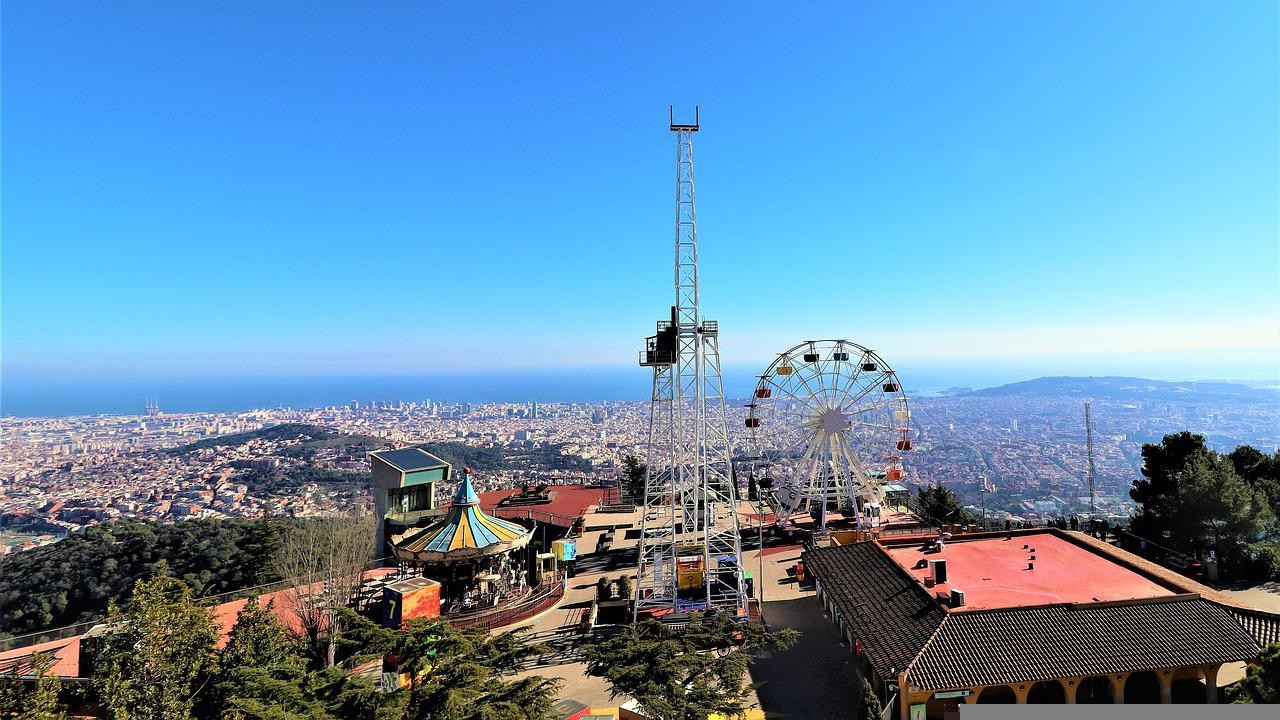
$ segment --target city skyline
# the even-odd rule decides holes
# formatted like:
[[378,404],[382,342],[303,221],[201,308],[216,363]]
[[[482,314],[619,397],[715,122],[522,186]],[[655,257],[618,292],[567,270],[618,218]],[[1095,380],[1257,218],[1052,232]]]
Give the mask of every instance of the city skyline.
[[[910,13],[867,7],[734,15],[684,6],[697,41],[673,33],[662,8],[470,9],[418,6],[376,11],[328,7],[303,15],[287,4],[266,8],[99,7],[88,3],[5,8],[4,394],[97,383],[238,378],[380,376],[568,368],[624,371],[670,298],[672,152],[664,110],[703,107],[697,150],[705,310],[722,324],[725,362],[753,368],[801,339],[842,336],[876,348],[899,365],[1007,365],[1009,380],[1056,374],[1275,379],[1280,338],[1274,6],[1129,5],[1058,8],[919,8]],[[490,42],[469,41],[483,27]]]

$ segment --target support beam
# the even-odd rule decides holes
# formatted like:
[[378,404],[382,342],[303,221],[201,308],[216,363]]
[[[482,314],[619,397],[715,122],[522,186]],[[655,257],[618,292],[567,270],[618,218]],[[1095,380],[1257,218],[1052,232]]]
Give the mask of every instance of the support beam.
[[1121,673],[1108,677],[1113,689],[1113,704],[1124,704],[1124,691],[1125,683],[1130,673]]
[[1221,665],[1211,665],[1203,668],[1202,671],[1206,686],[1206,702],[1209,704],[1218,704],[1218,688],[1217,677]]

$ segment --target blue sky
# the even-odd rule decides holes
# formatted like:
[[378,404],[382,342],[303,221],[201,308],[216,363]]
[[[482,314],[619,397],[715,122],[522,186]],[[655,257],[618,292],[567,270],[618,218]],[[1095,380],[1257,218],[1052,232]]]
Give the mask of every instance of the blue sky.
[[666,128],[668,103],[684,115],[703,107],[696,149],[704,312],[721,321],[726,362],[754,363],[810,337],[847,337],[893,357],[963,362],[1097,356],[1205,356],[1205,374],[1241,375],[1240,359],[1273,370],[1280,337],[1277,4],[1262,2],[1166,2],[741,4],[569,3],[7,2],[3,11],[3,358],[6,384],[81,378],[431,372],[492,367],[628,366],[672,298],[673,138]]

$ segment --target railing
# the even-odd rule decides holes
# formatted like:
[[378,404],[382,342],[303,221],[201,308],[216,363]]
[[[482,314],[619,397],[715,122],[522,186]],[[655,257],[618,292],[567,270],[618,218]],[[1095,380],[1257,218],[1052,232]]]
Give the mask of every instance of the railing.
[[491,514],[508,519],[526,519],[564,527],[571,527],[577,517],[565,515],[537,509],[527,506],[501,506],[494,509]]
[[472,613],[450,616],[444,616],[451,625],[462,627],[484,627],[490,629],[507,625],[531,617],[551,608],[563,597],[565,585],[563,581],[557,579],[554,584],[544,589],[539,587],[529,598],[514,606],[477,611]]
[[674,353],[669,351],[647,350],[639,351],[639,363],[641,366],[664,365],[669,365],[674,364],[675,360]]

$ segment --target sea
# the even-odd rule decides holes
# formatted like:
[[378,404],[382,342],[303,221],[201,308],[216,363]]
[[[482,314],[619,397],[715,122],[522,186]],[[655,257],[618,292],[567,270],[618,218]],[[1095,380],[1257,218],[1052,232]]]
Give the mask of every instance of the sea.
[[[141,415],[148,401],[155,401],[165,413],[206,412],[238,412],[268,408],[318,408],[358,402],[499,402],[581,403],[647,400],[650,391],[652,372],[640,367],[546,369],[497,369],[482,371],[442,371],[414,374],[297,374],[266,376],[237,376],[224,373],[199,376],[50,376],[7,369],[0,376],[0,416],[51,417],[110,414]],[[1195,368],[1061,362],[1035,358],[1012,361],[969,360],[942,362],[925,360],[894,363],[901,385],[913,397],[928,397],[1024,381],[1048,375],[1123,375],[1163,380],[1241,380],[1256,386],[1276,383],[1270,372],[1262,376],[1206,372],[1204,367]],[[762,366],[726,364],[723,375],[727,398],[745,398],[751,394]]]

